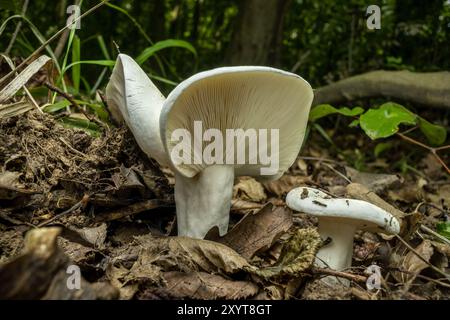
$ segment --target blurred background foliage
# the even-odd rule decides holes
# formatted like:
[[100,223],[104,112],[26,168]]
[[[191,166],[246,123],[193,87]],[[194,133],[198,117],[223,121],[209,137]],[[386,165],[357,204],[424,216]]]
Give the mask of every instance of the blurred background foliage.
[[[440,0],[396,0],[374,1],[354,0],[338,2],[334,0],[313,1],[309,0],[158,0],[147,1],[124,0],[111,2],[111,6],[104,6],[82,21],[81,28],[75,32],[80,39],[80,60],[115,59],[117,52],[116,43],[121,52],[136,57],[146,48],[159,41],[167,39],[180,39],[188,42],[197,50],[197,58],[190,51],[176,48],[165,49],[158,54],[164,70],[156,59],[150,59],[143,64],[148,72],[160,75],[176,83],[195,72],[218,66],[237,64],[259,64],[270,65],[296,72],[307,79],[316,87],[356,74],[377,69],[407,69],[417,71],[448,70],[450,65],[450,3]],[[25,15],[47,39],[64,25],[68,17],[66,9],[74,1],[64,0],[31,0]],[[39,44],[31,28],[26,24],[21,30],[11,51],[11,56],[28,56]],[[2,25],[9,16],[22,14],[23,0],[0,0]],[[368,30],[366,23],[366,9],[371,3],[381,6],[381,30]],[[0,50],[4,52],[20,18],[8,22],[1,36]],[[82,64],[83,76],[88,84],[95,82],[102,67]],[[254,46],[254,52],[242,54],[240,45],[252,41],[249,51]],[[82,12],[96,4],[98,0],[83,0]],[[51,45],[56,54],[60,50],[56,42]],[[172,86],[165,84],[165,90],[170,90]],[[102,86],[108,80],[104,76]]]

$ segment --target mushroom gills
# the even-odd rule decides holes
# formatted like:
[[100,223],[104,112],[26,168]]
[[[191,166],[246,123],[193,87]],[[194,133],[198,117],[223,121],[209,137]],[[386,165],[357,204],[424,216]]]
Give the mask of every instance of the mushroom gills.
[[221,236],[227,232],[229,220],[229,214],[231,205],[232,191],[234,180],[234,167],[231,165],[213,165],[208,167],[191,179],[177,172],[175,186],[175,196],[177,219],[178,235],[201,239],[205,237],[209,230],[217,226]]

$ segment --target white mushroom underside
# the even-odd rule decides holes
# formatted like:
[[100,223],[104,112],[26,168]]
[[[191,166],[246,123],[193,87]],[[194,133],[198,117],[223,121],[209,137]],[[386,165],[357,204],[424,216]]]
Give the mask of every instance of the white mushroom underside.
[[[201,121],[204,131],[211,128],[220,130],[222,137],[226,137],[226,129],[269,129],[279,129],[279,163],[277,173],[268,178],[278,178],[294,162],[302,144],[306,128],[309,111],[313,97],[312,90],[308,83],[298,76],[270,68],[256,67],[235,67],[233,68],[221,68],[199,74],[185,81],[170,94],[165,103],[161,118],[161,126],[164,131],[161,135],[169,154],[178,141],[171,141],[172,131],[183,127],[193,134],[194,130],[194,121]],[[259,176],[261,167],[267,167],[267,164],[258,163],[249,165],[235,164],[236,176],[242,175]],[[204,169],[208,164],[201,163],[197,164],[180,165],[176,167],[183,175],[191,177]],[[232,148],[227,151],[224,144],[222,160],[224,164],[230,156],[226,151],[235,152]],[[257,150],[270,155],[272,151],[269,136],[267,150]],[[246,140],[245,160],[249,160],[248,140]],[[203,149],[211,142],[203,142]],[[193,148],[193,140],[189,147]],[[236,159],[235,153],[231,158]]]

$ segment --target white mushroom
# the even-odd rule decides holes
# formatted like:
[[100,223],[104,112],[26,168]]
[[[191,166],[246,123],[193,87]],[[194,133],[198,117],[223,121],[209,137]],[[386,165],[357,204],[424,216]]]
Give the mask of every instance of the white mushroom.
[[[227,231],[234,175],[259,176],[263,173],[262,179],[277,179],[294,162],[303,141],[309,110],[314,96],[309,84],[298,75],[267,67],[238,67],[220,68],[197,74],[183,82],[172,91],[166,101],[164,97],[135,61],[127,55],[120,54],[106,89],[107,102],[113,117],[120,122],[125,122],[133,134],[140,148],[150,157],[155,159],[162,165],[170,165],[176,173],[175,198],[177,210],[178,235],[203,238],[212,227],[218,226],[221,236]],[[274,134],[266,145],[259,144],[257,156],[251,156],[252,144],[246,145],[244,155],[245,163],[235,162],[227,165],[229,156],[236,161],[237,154],[223,152],[219,162],[204,162],[194,140],[194,163],[175,163],[169,156],[176,144],[171,138],[174,131],[182,128],[193,134],[195,121],[200,121],[205,129],[216,129],[225,137],[227,129],[242,129],[245,135],[247,129],[265,130],[278,129],[276,139]],[[271,166],[267,168],[267,161],[261,161],[261,155],[276,156]],[[280,142],[274,146],[273,141]],[[205,142],[200,142],[202,148]],[[237,141],[241,145],[246,143]]]
[[[295,160],[302,144],[305,133],[309,111],[313,97],[312,88],[307,82],[297,75],[272,68],[248,66],[250,67],[228,67],[215,69],[197,74],[179,84],[168,96],[161,114],[161,137],[172,164],[176,171],[175,197],[177,212],[178,235],[203,238],[210,229],[217,226],[221,235],[227,232],[233,183],[235,175],[245,175],[259,177],[263,179],[275,179],[280,177],[286,169],[290,167]],[[195,137],[195,121],[202,124],[203,130],[216,129],[215,133],[226,137],[227,129],[261,129],[266,130],[277,129],[279,134],[279,145],[272,145],[272,138],[265,146],[258,144],[258,155],[278,153],[275,167],[267,168],[267,163],[262,163],[261,158],[251,156],[251,149],[255,145],[245,143],[245,163],[230,163],[229,159],[236,159],[236,154],[223,147],[217,155],[220,161],[211,162],[205,161],[201,150],[207,145],[204,141],[184,141],[193,151],[194,163],[176,163],[172,153],[178,144],[172,135],[178,129],[185,129]],[[237,147],[243,146],[242,141],[237,143]]]
[[[320,235],[324,239],[331,238],[331,243],[327,244],[320,249],[316,257],[316,264],[321,267],[327,267],[339,271],[345,270],[351,266],[353,251],[353,240],[356,230],[363,230],[393,234],[397,234],[400,230],[400,225],[398,220],[394,216],[382,209],[366,201],[352,199],[334,198],[319,190],[306,187],[300,187],[292,190],[286,195],[286,202],[287,206],[296,211],[297,211],[318,217],[318,226]],[[328,277],[324,280],[331,283],[337,279],[333,277]]]
[[119,54],[109,82],[106,88],[106,97],[109,109],[114,119],[119,122],[125,122],[131,131],[141,149],[150,157],[156,160],[162,165],[168,165],[168,157],[163,147],[160,135],[159,120],[161,111],[165,98],[136,62],[130,57],[124,54]]

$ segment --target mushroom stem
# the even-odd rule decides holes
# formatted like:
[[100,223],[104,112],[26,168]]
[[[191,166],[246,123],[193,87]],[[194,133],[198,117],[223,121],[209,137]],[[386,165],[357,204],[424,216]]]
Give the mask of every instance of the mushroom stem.
[[[355,224],[348,224],[350,223],[336,221],[335,219],[319,218],[319,225],[318,227],[319,233],[324,240],[330,238],[332,242],[323,246],[316,255],[316,264],[321,267],[328,268],[339,271],[343,271],[351,266],[353,251],[353,241],[356,228]],[[337,281],[336,277],[330,276],[323,279],[326,283],[334,283]],[[347,284],[348,280],[343,280],[340,282]]]
[[227,231],[228,227],[234,177],[234,167],[230,165],[214,165],[205,168],[202,172],[198,173],[195,177],[191,178],[186,177],[176,172],[175,197],[177,215],[178,235],[201,239],[204,238],[210,229],[216,226],[219,228],[220,235],[224,235]]

